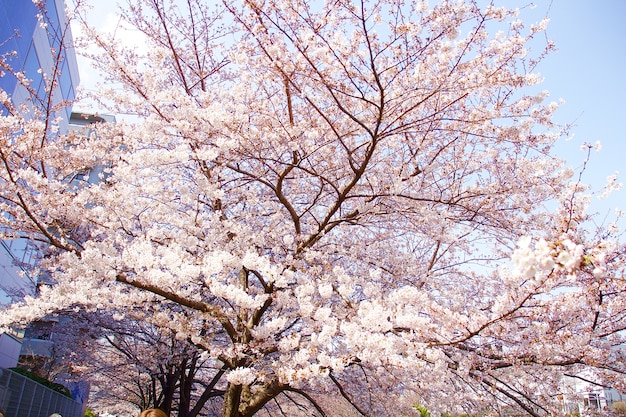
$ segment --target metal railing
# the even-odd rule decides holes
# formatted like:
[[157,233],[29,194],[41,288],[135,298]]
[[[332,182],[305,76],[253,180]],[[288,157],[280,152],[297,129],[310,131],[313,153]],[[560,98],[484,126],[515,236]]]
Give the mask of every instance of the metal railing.
[[54,413],[58,413],[63,417],[82,417],[82,404],[62,394],[36,382],[22,375],[7,369],[0,369],[0,406],[4,412],[4,417],[47,417]]

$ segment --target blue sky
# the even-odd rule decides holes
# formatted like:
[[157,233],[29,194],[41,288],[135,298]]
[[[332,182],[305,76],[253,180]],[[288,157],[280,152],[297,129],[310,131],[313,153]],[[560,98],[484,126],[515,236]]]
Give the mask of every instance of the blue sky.
[[[575,168],[581,166],[586,154],[579,150],[582,143],[601,141],[602,149],[599,153],[593,152],[582,180],[597,189],[604,186],[607,177],[616,171],[620,173],[619,182],[626,183],[626,0],[537,0],[535,9],[528,13],[538,20],[547,14],[551,19],[546,35],[556,43],[557,51],[548,56],[538,69],[544,78],[543,88],[549,90],[551,99],[563,98],[566,103],[558,110],[555,120],[561,123],[572,123],[573,140],[560,142],[555,149],[555,154],[567,159],[570,165]],[[604,200],[593,202],[592,209],[599,212],[602,217],[615,207],[626,211],[626,189],[622,189]],[[519,1],[508,0],[507,4],[520,4]]]

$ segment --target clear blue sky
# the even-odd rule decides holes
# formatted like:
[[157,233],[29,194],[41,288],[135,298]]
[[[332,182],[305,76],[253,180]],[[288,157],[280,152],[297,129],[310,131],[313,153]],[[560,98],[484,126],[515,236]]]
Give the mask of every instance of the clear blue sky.
[[[562,98],[567,102],[557,111],[556,120],[562,123],[573,123],[574,138],[569,142],[560,143],[555,150],[556,154],[567,159],[572,167],[580,167],[585,157],[579,146],[584,142],[594,143],[599,140],[603,146],[600,153],[593,152],[583,180],[597,189],[604,185],[607,176],[619,171],[619,182],[626,183],[626,0],[535,0],[536,8],[529,13],[538,19],[548,14],[551,19],[547,32],[548,38],[554,41],[558,50],[547,58],[538,69],[545,79],[543,87],[551,92],[550,99]],[[592,208],[604,215],[614,207],[626,211],[626,189],[622,189],[606,199],[594,202]],[[520,4],[519,0],[506,2]]]

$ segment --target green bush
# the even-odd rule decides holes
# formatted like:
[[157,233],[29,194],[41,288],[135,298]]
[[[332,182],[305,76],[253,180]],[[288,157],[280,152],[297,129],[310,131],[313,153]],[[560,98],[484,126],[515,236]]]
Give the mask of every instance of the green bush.
[[420,417],[429,417],[431,416],[429,411],[426,407],[419,405],[415,405],[414,408],[420,413]]
[[9,369],[45,386],[70,398],[73,398],[68,388],[61,384],[52,382],[44,378],[39,376],[34,373],[22,368],[11,368]]

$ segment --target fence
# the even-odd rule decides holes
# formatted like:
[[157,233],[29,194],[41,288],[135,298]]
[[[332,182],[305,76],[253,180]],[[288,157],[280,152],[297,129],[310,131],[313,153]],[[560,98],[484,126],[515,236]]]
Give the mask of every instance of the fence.
[[47,417],[54,413],[58,413],[63,417],[82,417],[82,404],[64,395],[46,387],[24,376],[7,369],[0,369],[0,406],[4,411],[4,417]]

